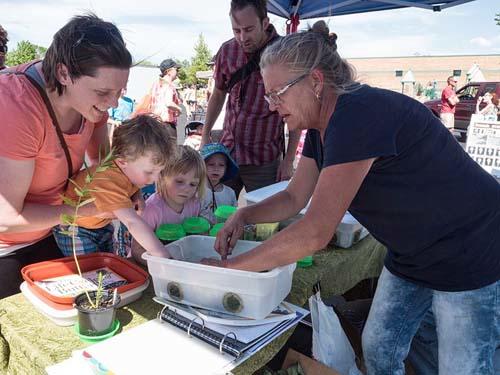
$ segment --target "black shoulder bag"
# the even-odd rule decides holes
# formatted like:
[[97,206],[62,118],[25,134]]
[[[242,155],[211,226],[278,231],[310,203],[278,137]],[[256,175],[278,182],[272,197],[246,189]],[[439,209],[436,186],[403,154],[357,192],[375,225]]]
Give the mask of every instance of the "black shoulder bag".
[[262,47],[258,51],[254,52],[247,63],[232,74],[230,79],[226,87],[227,92],[231,91],[235,84],[244,80],[248,77],[254,72],[259,70],[260,68],[259,66],[261,54],[266,47],[274,42],[279,36],[275,35]]

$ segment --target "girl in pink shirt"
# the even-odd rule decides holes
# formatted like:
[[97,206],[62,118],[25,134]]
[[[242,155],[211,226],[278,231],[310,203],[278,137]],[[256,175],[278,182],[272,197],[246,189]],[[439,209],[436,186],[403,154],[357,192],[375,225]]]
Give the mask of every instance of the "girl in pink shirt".
[[[157,192],[154,193],[147,199],[145,208],[143,212],[143,220],[155,230],[162,224],[181,224],[185,218],[199,216],[201,207],[201,200],[205,191],[206,169],[204,161],[197,151],[188,146],[179,146],[177,155],[175,157],[162,172],[156,186]],[[145,250],[136,242],[132,242],[132,254],[135,260],[141,263],[145,264],[145,262],[141,257]]]

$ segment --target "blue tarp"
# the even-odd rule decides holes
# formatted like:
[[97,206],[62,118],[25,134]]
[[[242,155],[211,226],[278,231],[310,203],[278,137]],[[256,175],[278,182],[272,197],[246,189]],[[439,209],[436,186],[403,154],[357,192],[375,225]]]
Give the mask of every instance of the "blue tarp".
[[268,9],[270,13],[289,19],[296,13],[302,19],[343,15],[408,7],[415,7],[438,11],[454,6],[470,2],[475,0],[381,0],[300,0],[268,0]]

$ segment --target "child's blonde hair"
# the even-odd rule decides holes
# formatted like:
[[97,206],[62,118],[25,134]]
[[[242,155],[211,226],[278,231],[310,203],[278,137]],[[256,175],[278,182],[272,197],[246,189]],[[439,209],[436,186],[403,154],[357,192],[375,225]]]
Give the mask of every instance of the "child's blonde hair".
[[132,161],[149,153],[152,155],[152,162],[156,165],[166,165],[175,153],[175,142],[167,129],[167,127],[156,118],[149,115],[140,115],[124,122],[114,130],[112,142],[113,154],[115,158],[120,158]]
[[161,173],[157,183],[156,189],[159,195],[165,200],[168,195],[166,184],[166,179],[181,174],[186,174],[195,169],[195,178],[199,178],[199,184],[197,189],[197,193],[198,198],[202,199],[205,193],[206,167],[204,161],[199,153],[189,146],[178,146],[174,157],[170,159],[166,166]]

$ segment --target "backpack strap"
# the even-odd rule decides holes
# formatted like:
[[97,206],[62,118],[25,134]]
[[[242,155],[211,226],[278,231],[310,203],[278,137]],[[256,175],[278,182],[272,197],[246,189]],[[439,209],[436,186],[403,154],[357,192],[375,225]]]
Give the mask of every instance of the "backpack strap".
[[66,142],[54,111],[49,99],[45,91],[45,85],[43,80],[36,68],[35,62],[26,68],[24,72],[18,71],[14,72],[12,71],[8,71],[0,72],[0,74],[12,74],[21,75],[25,76],[28,80],[39,93],[48,111],[60,142],[66,157],[68,169],[68,177],[65,183],[65,190],[67,189],[70,179],[73,173],[72,162],[70,153]]

